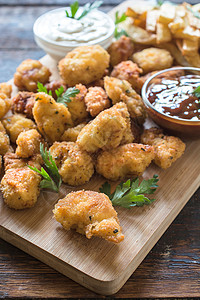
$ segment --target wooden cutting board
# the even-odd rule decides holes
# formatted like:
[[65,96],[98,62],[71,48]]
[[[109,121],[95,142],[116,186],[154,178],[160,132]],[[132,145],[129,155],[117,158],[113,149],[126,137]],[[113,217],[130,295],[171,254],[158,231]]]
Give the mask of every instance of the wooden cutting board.
[[[116,245],[98,238],[87,239],[83,236],[73,231],[66,232],[53,218],[52,210],[56,202],[72,190],[87,189],[98,191],[99,187],[105,180],[100,176],[95,175],[89,183],[83,186],[76,188],[72,188],[64,184],[58,194],[47,191],[41,192],[39,199],[35,207],[27,210],[19,211],[15,211],[8,208],[3,202],[1,195],[0,208],[0,237],[50,266],[65,275],[84,286],[100,294],[108,295],[116,293],[123,285],[142,261],[187,202],[199,186],[200,180],[200,140],[185,141],[187,145],[185,153],[170,169],[164,171],[152,164],[143,175],[143,178],[150,178],[155,174],[159,174],[159,187],[155,195],[156,200],[152,205],[140,208],[134,208],[130,210],[118,207],[116,209],[126,239],[120,244]],[[57,71],[56,62],[47,55],[40,60],[50,68],[55,79],[59,77]],[[127,0],[110,13],[113,15],[115,10],[124,9],[131,3]]]

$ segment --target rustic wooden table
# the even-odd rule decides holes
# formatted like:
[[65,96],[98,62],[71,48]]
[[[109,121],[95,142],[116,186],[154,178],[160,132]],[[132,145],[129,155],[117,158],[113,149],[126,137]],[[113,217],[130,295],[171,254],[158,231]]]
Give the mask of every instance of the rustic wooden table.
[[[200,298],[200,200],[200,189],[199,188],[185,207],[168,229],[163,236],[123,287],[118,293],[108,298],[169,298],[173,297],[180,298]],[[0,298],[52,298],[105,298],[94,293],[81,286],[21,251],[0,239]],[[0,82],[9,80],[12,76],[20,62],[27,58],[38,59],[44,55],[44,52],[37,47],[33,39],[32,28],[35,19],[40,15],[48,10],[61,6],[68,5],[68,1],[58,0],[0,0]],[[107,12],[122,1],[117,0],[105,0],[101,10]]]

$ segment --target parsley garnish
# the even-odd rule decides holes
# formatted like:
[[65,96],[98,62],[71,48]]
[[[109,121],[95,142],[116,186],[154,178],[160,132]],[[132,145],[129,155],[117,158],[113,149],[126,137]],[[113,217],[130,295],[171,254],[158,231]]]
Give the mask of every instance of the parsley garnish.
[[119,16],[119,12],[117,11],[115,14],[115,30],[114,35],[116,39],[118,39],[123,35],[128,36],[127,32],[123,29],[122,28],[118,28],[118,26],[117,25],[122,22],[126,20],[127,17],[124,12],[121,16]]
[[200,103],[200,84],[193,92],[194,96],[196,96],[199,100]]
[[103,2],[104,1],[95,1],[95,2],[91,4],[89,3],[85,4],[85,6],[83,6],[83,11],[79,17],[76,17],[76,14],[79,8],[79,4],[78,1],[76,1],[70,5],[70,11],[65,10],[66,16],[66,17],[71,18],[73,18],[79,20],[85,16],[92,10],[97,8],[100,7]]
[[[70,96],[72,98],[73,98],[78,94],[80,93],[80,90],[74,87],[70,88],[69,87],[63,95],[63,91],[61,94],[62,89],[60,87],[60,92],[58,91],[59,89],[57,90],[58,92],[56,94],[58,98],[57,97],[57,102],[60,103],[65,104],[63,105],[67,106],[67,103],[71,102]],[[63,90],[64,92],[64,87]]]
[[51,96],[52,96],[52,91],[47,92],[49,91],[47,89],[42,83],[38,82],[37,83],[37,92],[43,92]]
[[126,208],[130,208],[136,206],[142,206],[146,204],[151,204],[156,199],[150,199],[143,194],[153,194],[156,190],[158,186],[157,183],[159,179],[158,180],[158,175],[154,175],[152,179],[147,180],[143,180],[139,185],[139,178],[138,178],[131,180],[130,179],[125,182],[121,182],[116,188],[114,192],[111,195],[111,187],[109,183],[105,182],[100,189],[100,192],[104,193],[109,197],[112,202],[113,206],[121,206]]
[[161,5],[165,2],[162,0],[157,0],[156,3],[157,1],[157,6],[160,6],[158,7],[163,6]]
[[44,189],[45,188],[50,189],[54,191],[59,192],[59,189],[62,182],[58,169],[51,155],[50,151],[47,151],[47,150],[41,142],[40,145],[40,153],[44,162],[44,163],[46,170],[42,167],[40,172],[36,167],[32,167],[28,165],[29,168],[34,171],[40,174],[44,178],[40,183],[40,188]]

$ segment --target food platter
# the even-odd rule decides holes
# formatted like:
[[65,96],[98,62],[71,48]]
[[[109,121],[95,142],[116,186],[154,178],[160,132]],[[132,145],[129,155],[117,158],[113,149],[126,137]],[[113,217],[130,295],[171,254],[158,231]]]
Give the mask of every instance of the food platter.
[[[117,208],[118,216],[125,235],[125,241],[119,245],[114,245],[105,241],[95,238],[89,240],[75,232],[65,232],[52,217],[52,210],[56,202],[72,189],[64,184],[58,194],[46,191],[41,193],[40,198],[35,207],[25,211],[14,211],[7,208],[1,200],[1,229],[0,234],[2,238],[49,265],[70,278],[90,289],[98,293],[108,295],[117,292],[122,286],[162,235],[199,186],[200,178],[200,145],[199,140],[188,140],[185,153],[170,169],[164,171],[152,164],[142,176],[148,178],[153,176],[153,174],[158,174],[160,179],[159,184],[159,188],[155,195],[156,201],[153,205],[140,208],[135,208],[128,210],[121,208]],[[83,186],[73,189],[78,190],[83,188],[98,191],[99,187],[105,180],[96,174],[89,183]],[[42,63],[49,67],[55,79],[59,78],[58,77],[56,62],[48,56],[41,59]],[[114,10],[118,10],[129,5],[131,1],[125,2]]]

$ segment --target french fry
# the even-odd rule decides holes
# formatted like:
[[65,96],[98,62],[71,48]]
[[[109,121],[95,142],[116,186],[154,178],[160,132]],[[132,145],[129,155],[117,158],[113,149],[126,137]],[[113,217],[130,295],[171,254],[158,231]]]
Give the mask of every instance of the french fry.
[[197,39],[197,41],[199,37],[200,39],[200,30],[198,29],[196,29],[188,25],[189,26],[187,26],[183,29],[179,29],[174,32],[173,33],[173,37],[176,38],[187,39],[192,40],[192,41]]
[[170,29],[169,29],[167,24],[159,23],[157,23],[156,36],[156,40],[158,44],[171,41],[172,37],[171,34]]
[[197,39],[192,41],[193,40],[188,40],[184,39],[183,41],[182,48],[182,54],[186,56],[194,56],[194,53],[197,52],[198,52],[198,45],[199,47],[198,43],[199,44]]
[[188,62],[182,54],[181,52],[176,46],[173,42],[170,42],[166,43],[161,44],[163,45],[158,45],[159,48],[162,48],[168,50],[175,59],[179,66],[180,65],[187,67],[190,66]]
[[200,68],[200,56],[198,52],[194,53],[193,52],[193,56],[187,56],[186,54],[185,58],[189,64],[190,65],[194,67]]
[[174,21],[168,24],[169,28],[171,31],[171,32],[175,34],[178,30],[182,30],[184,29],[186,24],[185,23],[185,22],[182,18],[178,17],[177,18],[173,20]]
[[129,7],[128,7],[125,13],[127,17],[132,17],[130,18],[138,19],[139,17],[139,13],[138,13],[133,9]]
[[146,30],[151,32],[155,32],[156,30],[156,26],[157,20],[159,16],[160,13],[159,10],[151,10],[147,12],[146,17]]
[[164,3],[160,8],[160,14],[158,18],[158,21],[159,23],[168,24],[173,21],[173,20],[175,16],[175,6],[169,3]]

